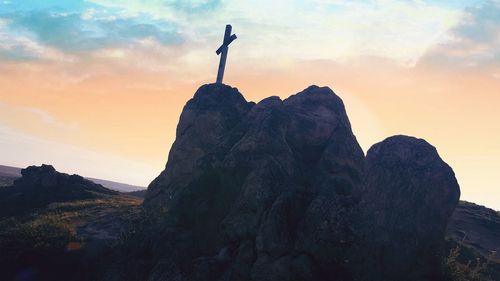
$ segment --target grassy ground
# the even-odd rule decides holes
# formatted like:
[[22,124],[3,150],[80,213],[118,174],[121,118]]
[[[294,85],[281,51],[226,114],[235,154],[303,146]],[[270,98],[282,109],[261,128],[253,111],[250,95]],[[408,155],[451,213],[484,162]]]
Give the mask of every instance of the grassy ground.
[[500,213],[494,210],[469,202],[461,201],[457,207],[449,223],[447,233],[448,255],[445,261],[448,273],[457,281],[473,280],[500,280]]
[[0,221],[0,272],[2,272],[1,280],[96,280],[106,270],[105,265],[110,263],[109,259],[112,255],[114,242],[126,231],[128,222],[134,221],[141,211],[141,199],[127,196],[111,196],[107,198],[57,203],[53,203],[43,209],[38,209],[26,215],[11,217]]

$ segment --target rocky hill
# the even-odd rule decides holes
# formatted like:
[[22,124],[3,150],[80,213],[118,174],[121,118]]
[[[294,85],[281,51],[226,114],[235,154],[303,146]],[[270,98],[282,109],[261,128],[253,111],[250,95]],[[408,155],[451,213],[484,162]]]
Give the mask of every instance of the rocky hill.
[[365,157],[353,134],[341,99],[330,88],[313,86],[284,100],[272,96],[256,104],[246,101],[237,89],[224,85],[212,84],[202,86],[185,106],[179,121],[176,140],[171,149],[166,169],[150,184],[144,204],[149,208],[164,208],[168,211],[162,218],[160,235],[164,242],[158,252],[150,280],[439,280],[445,231],[449,219],[458,201],[460,192],[452,169],[441,160],[435,148],[423,140],[405,136],[391,137],[373,146]]
[[102,197],[113,195],[118,195],[118,192],[107,189],[100,185],[85,179],[78,175],[70,175],[57,172],[51,165],[43,165],[41,166],[31,166],[21,171],[22,177],[15,180],[12,186],[6,187],[0,189],[0,216],[8,216],[16,214],[23,211],[28,211],[33,208],[39,208],[44,207],[53,202],[61,202],[90,199],[96,199]]

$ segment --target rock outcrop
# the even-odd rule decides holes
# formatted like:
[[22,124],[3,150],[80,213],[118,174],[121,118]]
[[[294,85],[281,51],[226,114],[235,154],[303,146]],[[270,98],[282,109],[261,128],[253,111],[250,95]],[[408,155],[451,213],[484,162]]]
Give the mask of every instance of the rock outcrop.
[[[413,138],[395,137],[373,146],[366,159],[352,132],[342,100],[326,87],[312,86],[284,100],[272,96],[256,104],[246,101],[237,89],[221,84],[203,85],[185,107],[180,118],[175,142],[172,147],[166,168],[149,186],[145,201],[147,209],[165,209],[158,235],[149,280],[349,280],[366,278],[361,272],[371,272],[377,276],[391,278],[402,273],[414,274],[412,266],[427,265],[436,261],[438,247],[442,241],[447,220],[458,200],[458,187],[452,171],[440,158],[431,146]],[[391,266],[394,259],[401,257],[401,269],[379,269],[362,257],[364,244],[376,251],[369,256],[390,255],[379,261],[383,266]],[[371,240],[367,225],[373,226],[379,238]],[[399,246],[404,246],[408,253],[396,253]],[[436,269],[431,267],[422,271],[434,273]],[[385,248],[387,241],[396,245]]]
[[53,202],[60,202],[76,200],[94,199],[102,196],[115,195],[119,193],[103,187],[102,185],[96,184],[78,175],[70,175],[57,172],[51,165],[44,165],[40,166],[31,166],[26,168],[21,171],[22,177],[15,180],[13,185],[9,187],[4,187],[0,189],[0,216],[10,216],[30,209],[43,207]]

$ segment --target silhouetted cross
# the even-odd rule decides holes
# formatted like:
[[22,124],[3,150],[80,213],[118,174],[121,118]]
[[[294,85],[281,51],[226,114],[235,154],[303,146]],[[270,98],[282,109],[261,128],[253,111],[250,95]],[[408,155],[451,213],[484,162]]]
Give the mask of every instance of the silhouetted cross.
[[222,83],[224,72],[227,57],[229,44],[237,38],[236,34],[231,35],[232,26],[228,24],[229,25],[226,25],[223,43],[216,51],[217,56],[218,55],[222,53],[220,60],[217,77],[216,83]]

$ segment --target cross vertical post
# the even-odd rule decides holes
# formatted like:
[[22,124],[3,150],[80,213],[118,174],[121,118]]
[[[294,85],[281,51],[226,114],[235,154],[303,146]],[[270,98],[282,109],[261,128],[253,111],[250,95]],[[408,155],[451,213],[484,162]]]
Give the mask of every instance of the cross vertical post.
[[226,25],[223,43],[216,51],[217,55],[221,54],[218,70],[217,76],[216,83],[222,83],[223,79],[226,61],[228,52],[228,48],[229,44],[237,38],[235,34],[231,35],[232,27],[230,24]]

